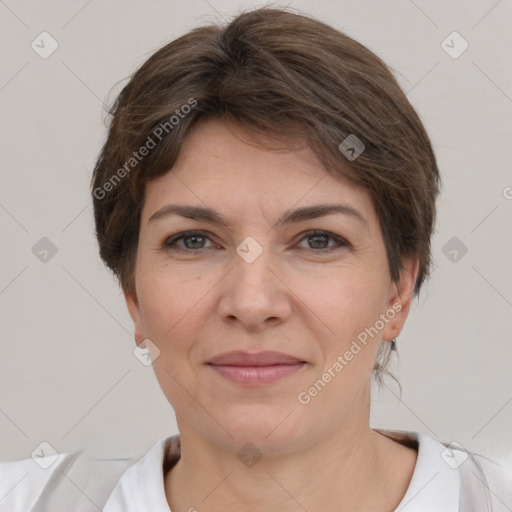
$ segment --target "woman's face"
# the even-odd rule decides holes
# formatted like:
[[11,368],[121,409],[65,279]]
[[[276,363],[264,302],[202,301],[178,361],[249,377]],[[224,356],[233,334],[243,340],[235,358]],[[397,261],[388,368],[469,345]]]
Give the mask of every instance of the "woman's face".
[[[154,358],[154,370],[165,395],[174,408],[180,432],[195,434],[232,449],[250,441],[260,449],[283,451],[292,445],[308,445],[331,434],[368,426],[370,375],[381,343],[397,337],[405,320],[417,271],[416,260],[406,261],[404,276],[399,283],[391,283],[383,240],[373,203],[367,190],[330,176],[308,148],[292,151],[271,151],[240,141],[222,121],[212,120],[200,125],[188,138],[172,171],[148,183],[142,216],[135,274],[136,297],[125,295],[134,324],[136,341],[146,340]],[[233,350],[254,354],[264,351],[280,352],[303,362],[257,369],[209,364],[213,358]],[[333,205],[339,209],[323,215],[314,207]],[[171,211],[170,205],[203,209],[186,212]],[[173,240],[181,232],[187,236]]]

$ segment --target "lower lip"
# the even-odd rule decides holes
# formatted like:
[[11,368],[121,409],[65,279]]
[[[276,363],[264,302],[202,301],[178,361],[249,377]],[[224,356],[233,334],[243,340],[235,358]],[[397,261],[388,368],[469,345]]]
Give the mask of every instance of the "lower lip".
[[307,363],[298,363],[294,364],[282,364],[266,366],[242,366],[220,365],[208,365],[221,375],[229,380],[242,384],[255,385],[269,384],[275,382],[299,371]]

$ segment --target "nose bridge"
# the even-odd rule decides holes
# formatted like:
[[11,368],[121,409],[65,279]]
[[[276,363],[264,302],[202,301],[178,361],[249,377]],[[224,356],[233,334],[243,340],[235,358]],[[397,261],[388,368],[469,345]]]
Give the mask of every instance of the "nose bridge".
[[289,313],[290,306],[285,292],[286,288],[276,276],[276,262],[271,250],[264,247],[255,240],[248,236],[236,249],[236,255],[233,262],[234,267],[230,275],[220,303],[219,313],[225,318],[231,318],[235,317],[247,327],[261,326],[264,321],[270,318],[285,318]]
[[248,237],[238,245],[236,249],[237,255],[234,262],[235,266],[233,280],[232,284],[236,286],[239,284],[242,292],[246,293],[252,289],[258,293],[267,293],[271,283],[273,274],[271,270],[274,265],[271,251],[268,247],[264,247],[252,237]]

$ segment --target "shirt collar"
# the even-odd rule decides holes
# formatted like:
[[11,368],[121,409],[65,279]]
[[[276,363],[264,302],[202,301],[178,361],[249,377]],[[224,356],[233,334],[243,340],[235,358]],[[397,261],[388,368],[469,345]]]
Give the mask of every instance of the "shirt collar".
[[378,429],[372,429],[405,444],[417,443],[418,455],[411,481],[404,496],[394,512],[430,512],[434,510],[438,512],[459,512],[460,483],[460,473],[457,467],[451,467],[446,461],[448,452],[445,445],[422,433],[397,430]]
[[[424,434],[406,431],[373,428],[375,431],[408,445],[418,445],[418,456],[412,478],[405,495],[395,510],[397,512],[459,512],[460,474],[457,468],[453,469],[443,458],[447,448],[443,444]],[[180,457],[180,438],[178,434],[158,441],[141,460],[131,467],[123,474],[104,507],[102,512],[171,512],[165,495],[164,482],[164,474],[177,463]]]
[[168,467],[172,467],[180,457],[179,444],[179,434],[159,440],[141,460],[131,467],[123,474],[103,508],[103,512],[171,512],[165,494],[164,481],[164,464]]

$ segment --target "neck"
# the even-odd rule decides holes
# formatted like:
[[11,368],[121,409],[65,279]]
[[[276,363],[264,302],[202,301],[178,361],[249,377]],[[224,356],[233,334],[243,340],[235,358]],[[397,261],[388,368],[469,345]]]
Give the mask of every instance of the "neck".
[[414,469],[416,458],[409,449],[366,427],[354,424],[343,430],[339,429],[300,449],[278,456],[266,455],[249,467],[244,466],[236,456],[236,452],[229,451],[187,430],[181,434],[181,458],[174,468],[165,476],[165,488],[167,499],[173,512],[205,509],[214,512],[239,509],[242,505],[245,511],[278,510],[285,512],[295,512],[301,508],[307,510],[322,510],[326,512],[359,512],[365,510],[385,511],[394,510],[405,493]]

